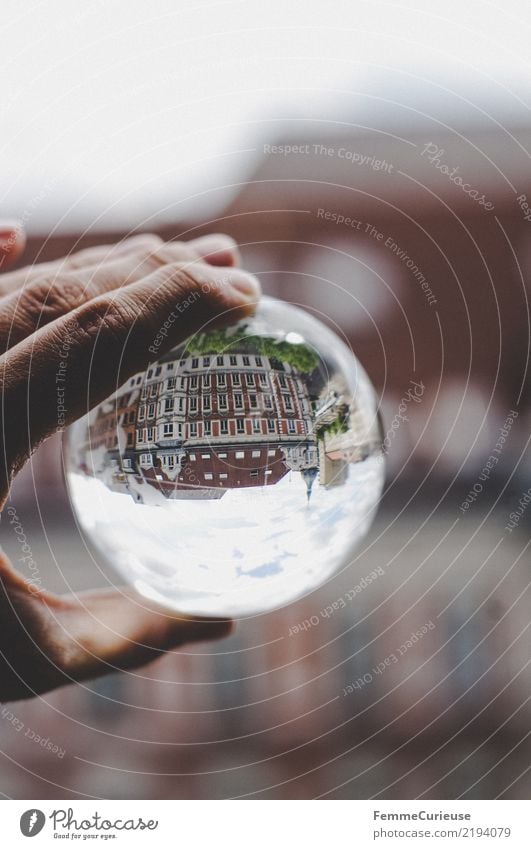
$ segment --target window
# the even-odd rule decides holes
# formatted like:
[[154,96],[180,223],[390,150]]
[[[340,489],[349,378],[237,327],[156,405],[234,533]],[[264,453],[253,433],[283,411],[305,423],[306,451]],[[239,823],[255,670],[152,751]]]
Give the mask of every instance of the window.
[[148,429],[147,427],[147,441],[153,441],[154,439],[154,429],[153,427],[149,427]]
[[206,420],[203,424],[203,432],[205,436],[210,437],[212,433],[212,429],[211,422]]
[[231,366],[233,367],[237,365],[237,357],[234,355],[230,355],[229,359],[230,365]]
[[288,432],[292,434],[295,433],[296,433],[296,425],[294,421],[293,420],[289,420],[288,423]]
[[261,451],[259,450],[253,450],[252,453],[252,458],[260,458],[261,454]]
[[132,460],[129,458],[123,458],[122,463],[124,469],[128,470],[132,469]]
[[199,364],[199,359],[197,358],[193,358],[192,361],[191,365],[192,369],[194,369],[198,368]]
[[199,376],[195,375],[190,378],[190,389],[195,391],[198,387],[198,377]]
[[143,465],[152,465],[152,455],[149,453],[142,453],[140,456],[140,463]]
[[210,374],[206,375],[203,375],[202,380],[202,385],[204,389],[210,389],[211,383],[211,378]]
[[171,362],[167,364],[167,370],[173,370],[174,366],[174,364],[175,363]]
[[175,388],[176,384],[176,379],[177,378],[174,377],[167,379],[167,389],[170,390]]
[[153,374],[153,370],[151,369],[149,369],[147,374],[147,378],[149,379],[151,378]]
[[197,424],[196,422],[192,422],[189,426],[189,434],[191,438],[197,437],[198,430],[197,428]]
[[155,370],[155,376],[156,376],[160,375],[161,371],[161,367],[159,365]]
[[143,429],[137,429],[137,442],[143,442],[144,440],[144,434]]
[[253,469],[252,471],[251,469],[250,476],[251,478],[255,478],[258,477],[258,471],[257,469]]
[[271,469],[267,469],[266,468],[265,473],[266,476],[270,476],[272,474],[272,470]]
[[175,465],[175,455],[168,455],[164,457],[163,456],[162,461],[163,465],[165,465],[172,469]]
[[222,355],[218,355],[216,359],[216,363],[218,367],[224,365],[224,358]]
[[261,420],[259,419],[254,419],[252,424],[253,426],[253,433],[257,434],[261,433]]
[[283,389],[287,388],[287,383],[286,378],[284,374],[279,374],[278,379],[280,385]]
[[268,419],[268,432],[271,433],[275,433],[276,431],[276,420],[274,419]]
[[128,446],[132,445],[133,441],[133,434],[130,432],[128,432],[127,435],[127,444]]
[[257,409],[258,405],[257,400],[257,395],[254,393],[250,393],[249,396],[249,400],[250,408],[253,409]]
[[211,399],[209,395],[205,395],[204,397],[203,395],[203,410],[206,414],[211,412]]
[[250,360],[249,356],[244,355],[242,359],[243,365],[245,366],[249,366],[250,364]]
[[189,410],[191,414],[193,414],[197,413],[198,409],[198,398],[196,397],[190,397],[189,402]]
[[210,460],[211,458],[211,457],[210,453],[202,453],[201,455],[201,459],[204,460]]
[[228,422],[227,420],[222,420],[221,423],[220,427],[220,431],[221,435],[228,435],[229,431]]
[[264,397],[264,401],[266,409],[272,409],[273,407],[273,403],[272,396],[269,394],[265,394]]
[[222,387],[225,388],[227,384],[226,378],[226,374],[219,374],[217,377],[217,381],[218,387]]
[[237,434],[241,434],[245,433],[245,424],[244,419],[238,419],[236,420],[237,430]]
[[203,359],[203,367],[209,367],[210,365],[210,357],[208,356],[204,356]]
[[269,449],[268,452],[268,457],[274,457],[276,453],[276,450],[274,449]]
[[265,373],[260,373],[259,378],[260,383],[262,386],[266,386],[268,385],[268,381],[267,376]]
[[151,402],[148,406],[147,417],[149,418],[153,418],[155,414],[155,404]]
[[165,423],[163,427],[163,433],[164,437],[172,437],[174,432],[174,427],[173,423],[169,422],[171,423]]
[[219,477],[222,480],[226,480],[228,478],[228,474],[226,473],[221,473],[220,472]]
[[283,396],[284,402],[285,407],[287,411],[292,412],[293,410],[293,402],[291,396],[287,395]]
[[239,409],[243,409],[243,395],[240,393],[236,393],[235,392],[234,397],[235,408]]
[[157,393],[158,389],[158,384],[154,383],[149,387],[149,396],[151,397],[155,397]]
[[184,399],[181,395],[178,400],[178,411],[181,413],[183,413],[184,409]]
[[227,408],[227,396],[226,394],[222,394],[218,396],[218,405],[220,409],[226,410]]
[[221,452],[217,455],[219,459],[227,459],[227,453],[223,452],[223,453]]
[[243,451],[236,451],[235,454],[235,458],[238,459],[244,459],[245,456],[245,452]]
[[180,423],[178,423],[177,426],[177,434],[179,438],[182,438],[183,434],[183,425]]
[[241,376],[242,375],[234,373],[232,377],[232,383],[234,387],[238,387],[241,386]]
[[190,453],[189,456],[189,460],[195,463],[196,457],[195,453]]
[[204,473],[204,479],[207,480],[212,480],[213,478],[213,474],[211,473]]
[[139,408],[138,415],[138,419],[139,421],[143,421],[145,419],[145,415],[146,409],[145,405],[141,405]]
[[258,367],[262,367],[263,364],[262,359],[260,356],[256,356],[255,359],[256,364]]
[[173,411],[174,407],[174,399],[172,398],[166,398],[164,402],[164,412],[169,412]]

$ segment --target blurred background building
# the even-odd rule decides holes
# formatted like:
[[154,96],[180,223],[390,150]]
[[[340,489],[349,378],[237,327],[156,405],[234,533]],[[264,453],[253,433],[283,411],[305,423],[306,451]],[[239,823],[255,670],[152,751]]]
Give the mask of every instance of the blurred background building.
[[[12,8],[6,19],[10,40],[1,64],[12,75],[3,110],[5,145],[0,170],[2,213],[21,216],[31,234],[25,261],[40,261],[147,228],[171,240],[222,230],[239,240],[245,265],[260,276],[266,293],[300,304],[333,327],[353,348],[377,387],[388,443],[388,482],[377,522],[357,558],[323,588],[292,607],[241,623],[230,641],[175,653],[138,672],[111,676],[12,707],[24,725],[65,748],[58,759],[6,721],[0,721],[0,791],[10,797],[327,798],[526,798],[529,794],[529,549],[531,510],[517,512],[530,482],[529,279],[531,220],[531,119],[527,84],[529,12],[517,1],[498,9],[484,2],[394,6],[384,3],[272,4],[265,16],[254,2],[159,6],[158,12],[104,2],[73,13],[60,1],[49,15]],[[35,456],[17,483],[12,497],[48,587],[59,591],[80,590],[114,579],[106,565],[82,543],[63,490],[59,439],[51,439]],[[7,523],[0,527],[3,548],[17,561],[17,541]]]

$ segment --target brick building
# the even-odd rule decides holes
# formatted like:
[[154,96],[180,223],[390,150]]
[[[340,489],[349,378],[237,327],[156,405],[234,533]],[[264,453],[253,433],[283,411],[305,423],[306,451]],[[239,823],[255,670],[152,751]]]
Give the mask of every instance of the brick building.
[[115,397],[100,407],[90,428],[90,450],[93,455],[104,446],[102,460],[107,483],[114,489],[128,492],[139,501],[156,502],[156,491],[166,498],[220,498],[227,489],[277,484],[290,470],[301,473],[309,489],[315,476],[307,472],[318,469],[318,452],[315,431],[314,402],[305,376],[288,363],[244,350],[232,350],[228,353],[197,355],[172,352],[146,371],[131,378]]

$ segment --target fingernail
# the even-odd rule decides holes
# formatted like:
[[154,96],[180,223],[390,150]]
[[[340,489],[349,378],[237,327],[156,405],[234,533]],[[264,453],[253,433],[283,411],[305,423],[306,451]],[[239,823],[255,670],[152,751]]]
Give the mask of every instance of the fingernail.
[[14,221],[13,222],[4,220],[0,222],[0,251],[2,255],[2,265],[6,260],[12,262],[21,254],[25,246],[26,240],[24,230],[22,224]]
[[0,242],[2,245],[15,244],[20,236],[20,230],[15,226],[9,227],[3,225],[0,229]]
[[228,283],[240,293],[250,298],[257,299],[261,293],[261,285],[257,277],[247,272],[236,269],[230,272],[228,279]]
[[192,247],[197,251],[203,253],[231,250],[235,250],[237,247],[235,241],[230,237],[224,234],[209,234],[192,240],[186,244]]
[[240,257],[238,247],[232,238],[223,234],[212,234],[189,241],[188,245],[202,258],[207,258],[211,264],[226,265],[238,264]]

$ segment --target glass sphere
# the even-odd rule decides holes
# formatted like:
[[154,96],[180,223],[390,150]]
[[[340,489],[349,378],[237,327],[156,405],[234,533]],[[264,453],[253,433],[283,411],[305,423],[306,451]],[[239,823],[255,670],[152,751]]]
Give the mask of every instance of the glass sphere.
[[116,393],[67,430],[65,447],[66,479],[74,510],[87,537],[117,571],[147,597],[184,613],[219,616],[244,616],[282,606],[313,590],[347,562],[370,526],[381,492],[384,475],[381,428],[374,390],[358,361],[340,338],[309,313],[285,303],[263,297],[254,317],[222,329],[205,329],[126,382]]

